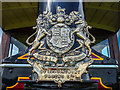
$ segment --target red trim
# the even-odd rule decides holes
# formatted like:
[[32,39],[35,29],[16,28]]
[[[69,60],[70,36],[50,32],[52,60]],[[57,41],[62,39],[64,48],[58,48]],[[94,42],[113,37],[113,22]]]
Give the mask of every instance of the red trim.
[[112,90],[112,87],[108,87],[103,84],[102,81],[101,77],[91,77],[91,80],[100,82],[98,84],[98,90]]
[[[9,87],[6,87],[6,90],[12,90],[14,89],[19,90],[17,89],[21,90],[24,90],[24,83],[20,83],[18,82],[14,85]],[[30,78],[28,77],[18,77],[18,81],[22,80],[30,80]]]

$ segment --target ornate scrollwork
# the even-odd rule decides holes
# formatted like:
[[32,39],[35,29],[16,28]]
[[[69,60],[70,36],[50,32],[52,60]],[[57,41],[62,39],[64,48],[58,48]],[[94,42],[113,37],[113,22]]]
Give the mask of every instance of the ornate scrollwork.
[[[95,42],[95,38],[89,33],[88,29],[90,29],[91,28],[83,18],[82,15],[75,11],[72,11],[69,15],[65,14],[65,9],[60,8],[62,7],[57,7],[57,12],[56,14],[52,14],[52,12],[44,11],[43,14],[40,14],[37,19],[37,25],[32,29],[36,29],[36,32],[29,37],[26,41],[27,44],[32,46],[31,47],[29,50],[28,62],[33,66],[33,72],[36,73],[37,73],[38,77],[37,81],[44,80],[52,80],[59,84],[57,85],[60,87],[62,82],[63,84],[65,81],[74,80],[81,80],[81,75],[86,72],[86,68],[93,62],[93,60],[90,55],[91,55],[91,51],[90,44]],[[37,35],[36,36],[35,40],[31,43],[29,41],[30,38],[35,35]],[[33,60],[31,59],[32,55],[35,59]],[[75,46],[76,42],[78,46]],[[70,26],[73,26],[71,29]],[[89,39],[92,38],[92,41]],[[77,38],[77,39],[75,38],[76,36]],[[88,48],[88,52],[87,50]]]

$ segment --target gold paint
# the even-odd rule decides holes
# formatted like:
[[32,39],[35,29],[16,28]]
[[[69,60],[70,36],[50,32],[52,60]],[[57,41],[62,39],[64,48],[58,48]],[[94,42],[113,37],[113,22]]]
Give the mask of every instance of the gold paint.
[[59,89],[61,86],[62,88],[61,81],[58,81],[58,85]]
[[46,62],[46,65],[49,66],[50,65],[49,62]]
[[56,63],[57,62],[57,58],[52,56],[41,55],[37,53],[33,54],[34,57],[40,60],[47,61],[55,62]]
[[75,64],[72,62],[70,62],[70,65],[73,66]]

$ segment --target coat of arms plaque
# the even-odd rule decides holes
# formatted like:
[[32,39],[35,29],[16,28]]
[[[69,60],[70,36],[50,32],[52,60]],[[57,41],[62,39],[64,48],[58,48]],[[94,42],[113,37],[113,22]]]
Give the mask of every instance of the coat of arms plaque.
[[[95,38],[89,33],[88,29],[91,28],[83,18],[82,15],[75,11],[72,11],[69,15],[65,14],[65,9],[58,6],[57,8],[57,12],[56,14],[52,14],[52,12],[48,11],[44,11],[43,14],[40,14],[37,19],[37,25],[34,27],[33,28],[37,31],[26,40],[27,44],[31,46],[30,50],[29,48],[29,53],[27,61],[33,68],[33,72],[32,79],[38,81],[53,81],[56,83],[58,83],[58,87],[61,87],[61,84],[65,82],[66,81],[78,81],[76,80],[82,81],[82,77],[81,79],[82,74],[87,73],[86,67],[87,68],[91,63],[92,65],[93,60],[91,56],[91,51],[90,44],[95,42]],[[37,35],[36,36],[35,40],[31,43],[29,43],[29,39],[35,35]],[[30,58],[33,57],[34,57],[34,59]]]

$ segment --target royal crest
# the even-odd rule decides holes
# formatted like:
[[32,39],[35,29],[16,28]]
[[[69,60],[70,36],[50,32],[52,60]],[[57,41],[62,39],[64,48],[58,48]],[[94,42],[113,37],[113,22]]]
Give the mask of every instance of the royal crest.
[[[83,19],[82,15],[75,11],[72,11],[69,15],[65,14],[65,9],[63,9],[60,7],[57,8],[57,12],[56,14],[52,14],[52,12],[44,11],[43,14],[40,14],[37,19],[37,25],[34,27],[32,28],[36,29],[36,32],[29,37],[26,41],[28,45],[31,45],[31,48],[29,50],[29,55],[27,60],[29,64],[33,67],[33,80],[42,81],[46,80],[51,81],[58,83],[58,87],[61,87],[61,83],[64,83],[65,81],[76,80],[80,80],[81,82],[82,78],[81,77],[83,73],[87,73],[86,69],[91,63],[92,65],[93,60],[91,57],[91,51],[90,44],[95,42],[95,38],[89,33],[88,29],[91,28],[91,27],[87,25],[87,22]],[[36,36],[35,40],[31,43],[29,43],[29,39],[35,35],[37,35]],[[31,57],[34,57],[34,59],[31,59]]]

